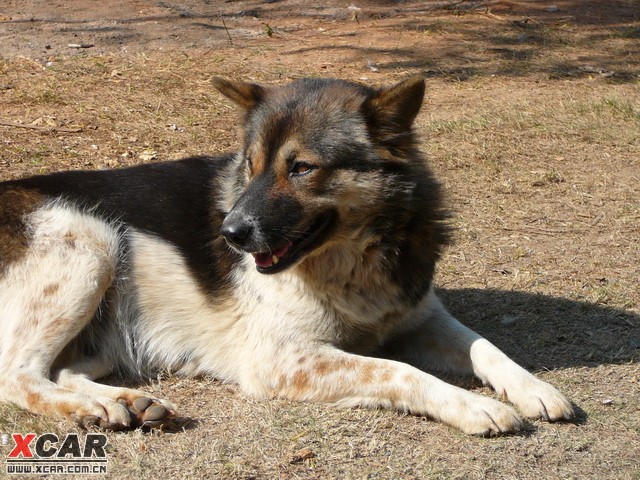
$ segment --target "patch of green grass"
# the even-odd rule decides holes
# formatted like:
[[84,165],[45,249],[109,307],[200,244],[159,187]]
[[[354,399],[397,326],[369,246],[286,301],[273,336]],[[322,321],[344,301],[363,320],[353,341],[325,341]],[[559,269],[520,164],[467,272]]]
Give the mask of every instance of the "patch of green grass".
[[17,98],[18,102],[22,104],[30,104],[36,106],[40,106],[57,107],[67,105],[67,102],[57,86],[44,82],[31,89],[18,91]]
[[640,105],[630,100],[617,97],[605,97],[601,99],[587,103],[583,102],[576,102],[571,106],[575,112],[580,115],[593,115],[600,117],[612,116],[623,120],[640,121]]
[[616,29],[614,36],[618,38],[627,39],[640,39],[640,26],[629,26],[623,27]]
[[640,105],[635,105],[628,100],[624,100],[619,98],[606,98],[603,102],[604,107],[610,110],[614,115],[626,120],[630,120],[640,122]]
[[66,104],[66,103],[58,92],[54,90],[45,90],[36,93],[32,100],[34,103],[50,105],[62,105]]
[[29,154],[28,162],[31,166],[35,166],[39,167],[42,166],[46,163],[46,159],[51,155],[52,151],[48,147],[42,146],[38,146],[38,147],[30,151],[30,156]]

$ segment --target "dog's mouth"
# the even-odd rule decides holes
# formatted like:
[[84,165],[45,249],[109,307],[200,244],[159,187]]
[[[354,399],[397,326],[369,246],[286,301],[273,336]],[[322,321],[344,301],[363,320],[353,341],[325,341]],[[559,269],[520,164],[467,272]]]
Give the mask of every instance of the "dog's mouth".
[[295,239],[286,241],[283,245],[268,251],[260,252],[251,252],[256,264],[257,270],[261,273],[269,274],[283,271],[295,263],[318,246],[323,243],[332,227],[335,216],[335,212],[328,212],[319,216],[303,234],[297,235]]

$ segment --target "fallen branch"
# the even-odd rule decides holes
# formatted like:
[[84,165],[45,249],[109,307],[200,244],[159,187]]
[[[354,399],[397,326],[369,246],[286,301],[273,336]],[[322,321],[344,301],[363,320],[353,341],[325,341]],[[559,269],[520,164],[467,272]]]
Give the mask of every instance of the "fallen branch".
[[35,130],[50,132],[73,133],[78,133],[83,131],[83,128],[73,128],[50,126],[44,126],[28,124],[22,124],[4,120],[0,119],[0,126],[1,126],[30,129]]

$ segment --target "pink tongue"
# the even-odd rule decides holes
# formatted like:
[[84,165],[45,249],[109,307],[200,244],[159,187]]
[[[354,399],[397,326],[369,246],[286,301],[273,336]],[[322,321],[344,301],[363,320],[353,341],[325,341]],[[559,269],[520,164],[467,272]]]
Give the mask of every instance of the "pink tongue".
[[272,254],[267,252],[263,253],[254,253],[252,254],[254,257],[256,265],[257,265],[264,268],[271,267],[273,263],[272,258]]
[[267,268],[273,266],[273,257],[274,255],[279,258],[285,255],[292,243],[288,243],[288,244],[272,252],[268,252],[252,253],[253,254],[256,265],[263,268]]

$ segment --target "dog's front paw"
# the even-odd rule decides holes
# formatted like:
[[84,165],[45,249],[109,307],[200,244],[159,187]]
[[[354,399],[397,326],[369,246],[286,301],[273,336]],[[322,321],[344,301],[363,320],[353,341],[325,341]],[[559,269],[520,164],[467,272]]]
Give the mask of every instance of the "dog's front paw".
[[84,406],[68,415],[75,423],[84,428],[97,427],[102,429],[115,431],[134,428],[151,429],[162,429],[173,430],[182,419],[176,418],[175,409],[172,404],[164,400],[150,398],[143,396],[129,398],[120,398],[116,401],[108,398],[101,398],[96,401],[85,402]]
[[512,403],[527,417],[532,419],[536,419],[540,418],[547,421],[556,421],[569,420],[573,418],[575,414],[574,408],[570,401],[554,387],[534,377],[525,382],[521,387],[511,391],[503,390],[502,395]]
[[515,410],[508,406],[492,400],[491,402],[484,405],[477,405],[463,416],[465,421],[462,427],[463,431],[468,434],[482,436],[492,436],[509,433],[514,433],[521,430],[523,426],[523,422]]
[[457,428],[467,434],[481,436],[494,436],[503,434],[514,433],[521,430],[524,424],[517,412],[511,407],[495,400],[467,392],[469,397],[458,399],[451,399],[447,409],[452,418],[442,418],[441,420]]

